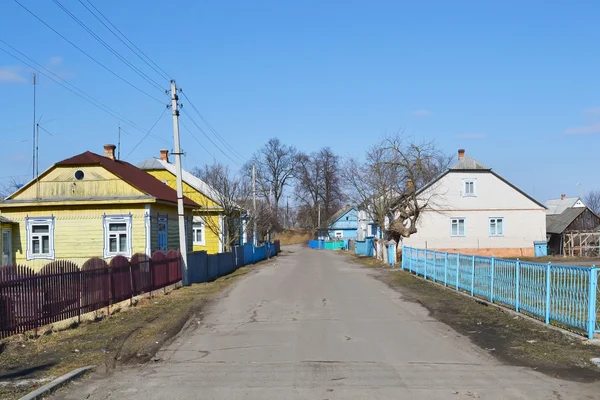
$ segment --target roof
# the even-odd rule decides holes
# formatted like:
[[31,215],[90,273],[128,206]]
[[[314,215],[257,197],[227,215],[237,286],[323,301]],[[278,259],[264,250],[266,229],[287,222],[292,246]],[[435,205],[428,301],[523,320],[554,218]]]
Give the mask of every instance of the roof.
[[[569,197],[571,198],[559,199],[554,199],[548,200],[545,204],[547,208],[547,215],[559,214],[563,213],[566,209],[575,207],[577,202],[580,200],[578,197]],[[585,208],[582,202],[580,206],[576,208]]]
[[[218,192],[209,185],[191,173],[183,169],[182,170],[182,180],[204,195],[217,203],[220,197]],[[174,175],[176,175],[176,166],[166,161],[155,158],[150,158],[139,163],[137,167],[143,170],[166,170],[170,172]]]
[[491,169],[478,161],[467,155],[465,155],[456,163],[453,166],[449,167],[449,170],[484,170],[491,171]]
[[345,207],[339,210],[328,219],[327,224],[326,226],[320,228],[327,228],[338,220],[344,215],[348,212],[352,210],[356,210],[356,208],[351,206],[352,207]]
[[566,208],[561,214],[548,214],[546,217],[546,233],[560,233],[564,232],[567,227],[578,217],[587,209],[584,207]]
[[[56,163],[55,166],[99,165],[141,191],[159,200],[168,202],[177,203],[177,192],[151,175],[129,163],[121,160],[116,160],[93,153],[89,151],[83,153]],[[199,205],[184,196],[184,205],[198,207]]]
[[536,204],[543,208],[547,208],[542,203],[535,199],[519,188],[493,171],[492,169],[486,166],[469,156],[465,155],[457,163],[450,167],[428,183],[419,189],[417,191],[417,195],[422,193],[436,182],[443,178],[447,174],[452,172],[471,171],[482,173],[488,172],[517,191],[524,196]]
[[15,222],[11,221],[4,217],[0,216],[0,223],[11,224]]

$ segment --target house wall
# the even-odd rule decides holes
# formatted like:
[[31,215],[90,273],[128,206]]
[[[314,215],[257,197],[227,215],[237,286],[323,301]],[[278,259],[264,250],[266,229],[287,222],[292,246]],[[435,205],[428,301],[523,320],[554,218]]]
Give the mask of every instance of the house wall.
[[[119,197],[142,196],[144,193],[125,182],[115,175],[100,166],[57,166],[40,177],[39,183],[35,183],[25,188],[12,198],[22,200],[41,198],[48,199],[84,198],[92,196],[100,197],[104,196],[111,197]],[[82,170],[85,175],[83,180],[76,180],[74,176],[76,170]]]
[[583,230],[593,230],[600,226],[600,218],[588,209],[586,209],[583,213],[578,216],[564,231]]
[[344,233],[343,234],[342,238],[346,239],[351,238],[357,238],[358,236],[357,229],[349,229],[345,228],[347,229],[330,229],[328,233],[330,238],[332,239],[336,239],[335,232],[337,231],[341,231]]
[[[183,192],[184,196],[199,204],[203,208],[217,208],[210,211],[196,210],[194,215],[207,218],[207,227],[205,231],[206,239],[205,238],[206,246],[193,245],[193,251],[199,251],[204,250],[211,254],[219,253],[219,238],[218,236],[220,232],[215,229],[209,229],[208,226],[210,224],[215,227],[218,227],[218,216],[221,210],[216,202],[204,195],[185,182],[183,182]],[[146,172],[152,175],[172,188],[176,190],[176,176],[166,170],[146,170]]]
[[[469,254],[504,256],[534,256],[534,241],[546,241],[546,210],[489,172],[449,172],[420,196],[422,202],[427,201],[429,205],[422,213],[417,224],[418,232],[403,240],[403,244],[408,246]],[[504,217],[504,235],[499,237],[489,235],[489,219],[493,217]],[[451,232],[451,218],[465,218],[465,235],[461,237],[452,237]],[[476,179],[476,197],[462,197],[463,179],[472,179]]]
[[[180,249],[179,236],[179,222],[177,208],[178,207],[164,204],[152,204],[150,209],[151,221],[151,252],[153,253],[158,250],[158,217],[167,217],[167,249]],[[192,228],[191,230],[192,213],[192,209],[185,209],[185,217],[187,221],[188,227],[186,232],[188,249],[192,249]]]
[[[175,249],[179,248],[178,236],[177,211],[176,206],[151,205],[148,210],[144,204],[134,205],[118,205],[90,207],[79,207],[72,205],[50,207],[23,207],[17,210],[7,209],[2,209],[2,215],[15,222],[12,226],[13,263],[29,266],[35,270],[39,270],[53,260],[43,259],[26,260],[27,243],[26,228],[26,217],[54,217],[54,237],[55,260],[70,260],[80,266],[91,257],[103,257],[104,247],[104,236],[103,215],[132,215],[131,233],[132,253],[146,253],[146,211],[150,212],[151,228],[151,253],[157,249],[157,214],[169,214],[168,235],[168,246]],[[187,210],[185,216],[191,219],[191,210]]]
[[332,223],[329,227],[330,230],[349,229],[358,229],[358,214],[356,209],[351,209],[344,214],[337,220]]

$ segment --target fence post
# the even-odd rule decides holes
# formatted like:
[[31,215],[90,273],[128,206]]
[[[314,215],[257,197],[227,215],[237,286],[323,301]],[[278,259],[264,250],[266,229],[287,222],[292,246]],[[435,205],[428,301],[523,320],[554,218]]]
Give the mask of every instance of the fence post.
[[474,290],[475,272],[475,255],[472,256],[471,276],[471,296],[474,296]]
[[134,305],[133,304],[134,289],[133,284],[132,266],[130,260],[129,264],[129,268],[130,284],[130,306]]
[[545,323],[548,324],[550,323],[550,303],[551,295],[550,297],[551,283],[551,262],[548,262],[546,269],[546,298],[545,303],[546,301],[545,314]]
[[409,272],[411,272],[412,274],[413,268],[413,257],[414,257],[413,253],[413,249],[411,246],[410,250],[409,267]]
[[589,303],[588,308],[588,338],[593,339],[596,326],[596,322],[597,316],[596,317],[597,287],[597,283],[598,277],[596,265],[592,265],[590,270],[589,285],[589,290],[588,299]]
[[444,286],[447,286],[447,272],[448,256],[448,252],[445,252],[444,261]]
[[456,272],[456,291],[460,290],[459,289],[459,280],[460,262],[460,253],[457,253]]
[[520,272],[520,261],[517,257],[516,264],[516,268],[515,272],[516,276],[515,281],[515,309],[518,313],[520,308],[519,302],[520,298],[519,297],[519,292]]
[[495,264],[495,258],[492,254],[491,261],[491,268],[490,287],[490,302],[493,303],[494,299],[494,284]]
[[[424,252],[424,279],[427,280],[427,249],[425,249]],[[418,276],[418,272],[417,270],[417,274]]]
[[436,282],[436,278],[437,260],[437,253],[434,249],[433,254],[433,279],[434,283]]

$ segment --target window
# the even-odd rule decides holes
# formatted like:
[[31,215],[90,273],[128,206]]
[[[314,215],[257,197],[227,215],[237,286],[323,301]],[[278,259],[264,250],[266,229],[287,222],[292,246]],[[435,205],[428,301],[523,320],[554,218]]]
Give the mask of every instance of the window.
[[503,236],[503,218],[490,218],[489,221],[489,235],[492,236]]
[[166,253],[168,250],[168,216],[158,216],[158,233],[157,237],[158,243],[158,250]]
[[343,231],[339,231],[339,230],[334,232],[334,237],[337,239],[343,238]]
[[131,257],[132,253],[131,234],[131,215],[127,216],[104,216],[104,258],[110,258],[119,255],[127,257]]
[[476,179],[463,179],[463,185],[462,196],[465,197],[476,197]]
[[205,231],[205,222],[202,218],[198,217],[194,217],[192,226],[193,232],[193,244],[203,246],[206,244]]
[[451,236],[465,236],[465,219],[463,218],[452,218],[451,221]]
[[53,216],[48,218],[44,218],[26,219],[27,241],[27,260],[40,259],[54,259],[55,255],[54,242],[54,220]]

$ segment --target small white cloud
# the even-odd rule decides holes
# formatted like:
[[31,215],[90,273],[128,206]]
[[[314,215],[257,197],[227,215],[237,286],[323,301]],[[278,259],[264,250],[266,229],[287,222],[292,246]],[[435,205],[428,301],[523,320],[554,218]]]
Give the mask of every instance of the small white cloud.
[[483,139],[488,137],[488,135],[487,134],[473,133],[469,133],[465,134],[460,134],[456,136],[456,138],[461,139]]
[[584,126],[574,127],[566,129],[564,133],[568,135],[580,135],[593,134],[600,133],[600,123],[597,123],[593,124]]
[[433,115],[431,111],[423,109],[419,109],[421,110],[416,110],[411,113],[413,116],[422,117],[428,117]]
[[594,107],[584,110],[584,114],[589,117],[591,118],[595,118],[600,117],[600,107]]
[[15,83],[26,83],[28,79],[19,74],[19,69],[15,67],[0,67],[0,82]]
[[61,64],[62,64],[63,60],[62,57],[58,56],[52,56],[48,61],[49,65],[53,66],[57,66]]

